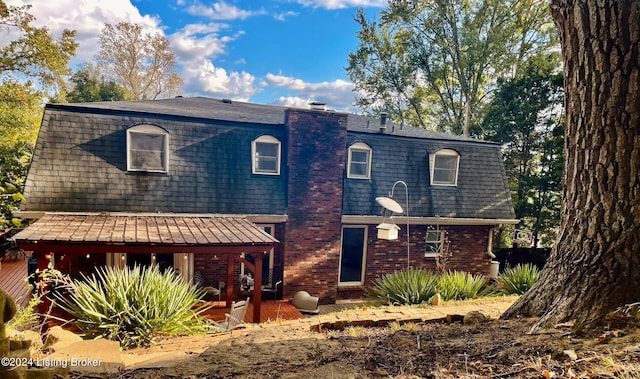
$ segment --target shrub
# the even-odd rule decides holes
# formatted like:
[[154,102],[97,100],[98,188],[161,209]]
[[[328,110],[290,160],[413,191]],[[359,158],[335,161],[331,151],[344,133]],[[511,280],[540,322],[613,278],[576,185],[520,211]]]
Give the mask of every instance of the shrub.
[[35,294],[30,297],[27,307],[22,307],[19,301],[16,301],[16,313],[12,319],[7,324],[8,329],[13,330],[20,331],[34,329],[38,326],[39,319],[39,315],[37,312],[37,308],[42,301],[41,295],[35,295]]
[[539,272],[537,267],[532,264],[522,264],[514,267],[506,269],[502,274],[498,276],[498,286],[502,293],[510,295],[511,294],[516,294],[521,295],[528,291],[539,278]]
[[156,334],[192,334],[206,331],[207,323],[198,316],[208,308],[197,305],[204,294],[169,270],[162,273],[157,266],[145,269],[137,266],[132,269],[106,267],[98,269],[97,273],[79,280],[62,279],[66,291],[59,291],[54,295],[59,303],[60,307],[75,317],[74,323],[90,338],[101,337],[118,341],[125,347],[149,345]]
[[433,273],[422,269],[409,269],[383,275],[375,280],[373,288],[367,292],[367,296],[371,298],[390,305],[401,305],[420,304],[429,301],[435,294],[437,278]]
[[437,285],[437,291],[441,296],[443,300],[458,300],[473,299],[489,295],[493,292],[493,288],[486,277],[482,275],[476,275],[459,271],[447,271],[440,276]]

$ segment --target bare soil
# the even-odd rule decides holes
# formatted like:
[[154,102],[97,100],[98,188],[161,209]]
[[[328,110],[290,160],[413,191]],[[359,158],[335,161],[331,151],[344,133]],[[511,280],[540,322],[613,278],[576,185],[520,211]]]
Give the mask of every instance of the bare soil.
[[252,330],[245,335],[229,339],[209,348],[202,354],[169,368],[136,370],[122,373],[119,378],[161,379],[168,378],[446,378],[589,378],[640,377],[640,334],[635,329],[617,330],[603,330],[594,335],[577,337],[566,327],[529,334],[533,320],[525,319],[506,321],[486,319],[466,326],[459,322],[413,323],[383,327],[348,327],[341,330],[325,330],[321,333],[284,327],[274,327]]

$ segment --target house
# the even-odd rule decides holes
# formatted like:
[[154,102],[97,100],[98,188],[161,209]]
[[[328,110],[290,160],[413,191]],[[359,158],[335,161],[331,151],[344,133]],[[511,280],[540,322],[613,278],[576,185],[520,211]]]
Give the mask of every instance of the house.
[[[46,106],[19,216],[37,221],[16,237],[22,248],[35,251],[42,267],[50,260],[71,275],[89,271],[99,265],[155,264],[172,267],[188,279],[197,272],[215,286],[226,281],[227,291],[240,290],[240,276],[261,267],[257,283],[268,285],[283,280],[280,297],[290,297],[300,289],[315,294],[325,303],[360,297],[377,276],[410,266],[435,269],[438,254],[448,250],[447,268],[490,274],[492,230],[503,224],[516,224],[498,144],[401,125],[362,116],[330,111],[316,105],[308,110],[197,97],[172,99],[147,101],[50,104]],[[384,222],[399,227],[397,240],[378,240],[376,227]],[[410,213],[391,213],[378,204],[377,197],[389,197],[393,187],[393,199]]]

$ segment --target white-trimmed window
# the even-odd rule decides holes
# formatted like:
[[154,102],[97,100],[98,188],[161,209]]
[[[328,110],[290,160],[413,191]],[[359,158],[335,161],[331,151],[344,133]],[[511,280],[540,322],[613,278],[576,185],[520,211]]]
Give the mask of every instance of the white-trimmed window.
[[430,156],[431,178],[431,185],[452,186],[457,186],[459,159],[459,155],[456,151],[449,149],[443,149],[438,151]]
[[349,148],[347,177],[357,179],[369,179],[371,174],[371,165],[372,149],[365,143],[358,142],[353,144]]
[[152,125],[138,125],[127,129],[127,171],[133,171],[156,172],[163,173],[168,172],[169,135],[167,131],[159,127]]
[[264,135],[259,137],[252,142],[252,171],[254,174],[275,175],[280,175],[281,142],[273,136]]
[[441,253],[442,249],[444,245],[444,230],[427,230],[426,236],[426,240],[425,257],[436,256]]
[[342,231],[342,236],[340,260],[339,273],[339,286],[360,286],[364,284],[365,267],[366,257],[367,226],[343,226]]

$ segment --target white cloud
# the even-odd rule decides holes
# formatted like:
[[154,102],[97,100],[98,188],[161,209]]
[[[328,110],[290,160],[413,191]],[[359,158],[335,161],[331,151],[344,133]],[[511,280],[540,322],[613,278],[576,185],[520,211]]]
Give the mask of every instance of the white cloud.
[[227,43],[235,39],[235,37],[219,37],[218,32],[228,27],[223,24],[212,24],[191,24],[187,25],[174,34],[168,36],[171,48],[176,54],[178,62],[187,62],[195,59],[196,60],[215,57],[223,54]]
[[159,26],[160,22],[157,18],[147,15],[143,16],[129,0],[111,0],[107,2],[99,0],[86,0],[82,1],[72,0],[41,1],[33,0],[9,0],[5,3],[12,5],[33,5],[29,11],[36,19],[33,25],[40,26],[46,26],[55,37],[59,37],[64,29],[73,29],[77,31],[76,41],[79,45],[73,62],[78,63],[88,61],[92,61],[94,56],[99,51],[98,38],[105,22],[114,24],[123,21],[141,24],[144,28],[154,32],[161,31]]
[[388,5],[388,0],[294,0],[295,2],[304,6],[309,7],[331,9],[340,9],[349,8],[364,7],[362,8],[371,7],[376,7],[383,8]]
[[187,7],[187,13],[196,16],[200,16],[209,18],[213,20],[243,20],[253,16],[266,14],[264,10],[254,11],[243,10],[233,5],[228,4],[224,1],[220,1],[209,6],[199,3],[197,3]]
[[254,84],[255,80],[254,76],[246,72],[228,72],[224,69],[219,67],[215,67],[211,61],[205,60],[195,64],[191,64],[183,68],[183,77],[185,81],[184,92],[188,97],[192,92],[220,98],[228,98],[240,101],[249,101],[251,97],[260,91]]
[[274,14],[274,19],[278,21],[287,21],[285,20],[289,17],[294,17],[299,15],[299,13],[297,12],[292,11],[288,11],[286,12]]
[[170,41],[172,49],[176,54],[178,66],[181,68],[180,73],[185,83],[183,93],[188,96],[192,94],[226,98],[242,101],[249,101],[250,97],[260,91],[255,85],[255,77],[247,72],[228,71],[223,68],[214,66],[213,60],[219,56],[224,55],[227,44],[235,40],[244,33],[241,31],[229,36],[222,36],[218,33],[230,27],[226,24],[211,23],[207,24],[190,24],[168,37]]
[[264,85],[283,88],[294,93],[294,96],[283,96],[278,99],[278,103],[283,104],[300,104],[303,100],[305,105],[312,101],[317,101],[326,103],[328,108],[332,109],[345,110],[352,109],[355,101],[354,87],[353,83],[343,80],[326,81],[317,83],[311,83],[298,79],[281,75],[276,75],[270,73],[266,75]]

